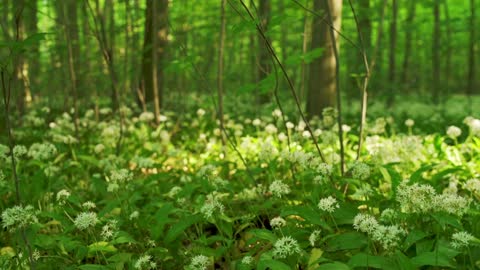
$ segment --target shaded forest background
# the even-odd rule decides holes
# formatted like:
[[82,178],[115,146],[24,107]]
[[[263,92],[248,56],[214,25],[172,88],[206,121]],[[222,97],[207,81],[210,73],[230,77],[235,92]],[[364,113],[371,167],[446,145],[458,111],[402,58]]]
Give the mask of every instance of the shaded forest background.
[[[181,111],[196,103],[204,96],[217,95],[218,90],[222,90],[228,112],[256,111],[274,102],[274,94],[278,90],[281,101],[292,102],[287,82],[272,58],[264,39],[257,30],[259,26],[292,80],[294,89],[310,115],[320,114],[324,107],[335,105],[336,85],[331,85],[335,74],[329,36],[330,24],[325,10],[329,5],[338,38],[339,54],[339,83],[342,98],[348,107],[359,103],[366,71],[362,55],[364,49],[371,68],[368,85],[370,102],[394,106],[398,100],[413,99],[428,103],[443,105],[454,95],[477,95],[479,82],[475,63],[479,56],[477,30],[480,22],[476,17],[477,1],[428,0],[423,1],[371,0],[352,1],[356,11],[362,42],[348,1],[336,1],[306,0],[220,1],[188,0],[128,1],[103,0],[87,1],[67,0],[63,1],[3,0],[1,7],[2,49],[0,53],[4,73],[12,73],[14,109],[21,116],[32,100],[62,110],[95,107],[97,114],[100,107],[118,108],[119,104],[132,105],[144,110],[155,110],[158,119],[162,110]],[[474,105],[470,102],[463,110],[472,111]],[[257,106],[243,106],[246,101]],[[254,19],[249,18],[246,6]]]

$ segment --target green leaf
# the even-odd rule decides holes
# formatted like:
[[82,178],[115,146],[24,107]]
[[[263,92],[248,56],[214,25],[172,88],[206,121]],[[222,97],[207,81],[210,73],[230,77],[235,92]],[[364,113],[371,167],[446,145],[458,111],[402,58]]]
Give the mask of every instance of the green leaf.
[[412,263],[417,267],[428,266],[426,265],[433,266],[437,266],[455,268],[455,265],[450,258],[446,257],[439,253],[435,252],[425,252],[411,259]]
[[334,263],[329,263],[320,265],[316,270],[350,270],[350,267],[347,265],[343,263],[339,262],[332,262]]
[[318,248],[313,248],[310,253],[309,259],[308,262],[307,270],[316,270],[318,267],[318,262],[320,258],[321,258],[323,254],[323,250],[322,250]]
[[193,215],[189,216],[186,216],[182,218],[179,222],[173,225],[167,233],[167,234],[164,240],[167,244],[172,242],[178,238],[185,230],[194,224],[202,220],[202,217],[199,215]]
[[459,219],[455,216],[451,215],[447,213],[442,212],[438,212],[436,213],[432,213],[431,215],[443,228],[449,225],[460,230],[463,230],[462,225]]
[[368,240],[366,236],[360,233],[356,232],[348,232],[346,233],[340,234],[332,237],[327,243],[327,250],[331,252],[334,251],[345,250],[358,249],[362,248],[367,245]]
[[265,270],[267,269],[272,270],[291,270],[292,268],[283,262],[272,259],[262,259],[258,262],[256,270]]
[[319,225],[325,228],[329,228],[328,224],[324,221],[319,213],[312,208],[307,206],[291,206],[282,211],[280,215],[284,217],[291,216],[289,215],[294,215],[299,216],[303,218],[309,223],[317,225]]
[[271,231],[264,229],[251,229],[253,230],[249,230],[248,233],[251,234],[259,239],[266,240],[270,242],[271,243],[273,243],[277,241],[277,237]]
[[102,265],[86,264],[78,267],[78,268],[82,270],[101,270],[110,269],[107,267]]
[[425,172],[430,170],[436,166],[436,164],[428,164],[423,166],[413,173],[410,178],[410,182],[413,183],[421,182],[421,180],[424,180],[422,174]]
[[401,252],[397,250],[392,258],[395,263],[396,263],[397,269],[402,270],[414,270],[416,269],[415,265],[411,262],[411,260]]
[[351,268],[360,267],[384,269],[385,267],[388,263],[386,258],[381,256],[375,256],[364,253],[358,253],[350,258],[348,264]]
[[96,242],[88,246],[88,256],[91,257],[96,256],[98,251],[99,254],[100,253],[109,253],[116,252],[117,250],[115,247],[108,242],[102,241],[98,242]]
[[420,230],[413,230],[409,232],[403,244],[403,245],[404,250],[406,250],[412,245],[418,241],[425,238],[426,237],[430,235]]

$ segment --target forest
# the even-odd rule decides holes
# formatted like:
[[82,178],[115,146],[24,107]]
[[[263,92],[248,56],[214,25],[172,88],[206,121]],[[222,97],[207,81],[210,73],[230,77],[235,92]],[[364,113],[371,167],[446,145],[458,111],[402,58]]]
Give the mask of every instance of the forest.
[[49,0],[0,0],[0,269],[44,269],[117,270],[128,269],[241,270],[456,269],[480,269],[480,48],[480,0]]

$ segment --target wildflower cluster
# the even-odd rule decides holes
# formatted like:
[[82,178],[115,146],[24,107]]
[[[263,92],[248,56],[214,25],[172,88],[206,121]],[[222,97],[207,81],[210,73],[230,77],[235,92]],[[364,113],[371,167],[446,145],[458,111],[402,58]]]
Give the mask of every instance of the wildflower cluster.
[[273,252],[274,257],[279,258],[287,258],[287,257],[292,255],[301,253],[301,250],[297,240],[296,240],[289,236],[286,236],[281,238],[274,243]]
[[319,209],[326,212],[333,213],[337,207],[338,208],[339,208],[339,204],[338,204],[336,199],[331,196],[330,196],[326,198],[323,198],[319,201],[318,206]]
[[82,212],[75,218],[74,223],[75,227],[80,230],[84,230],[90,227],[94,227],[99,221],[97,217],[97,214],[93,212]]
[[271,183],[269,187],[269,191],[275,196],[279,198],[290,193],[290,191],[291,191],[289,186],[281,181],[282,180],[275,180],[275,181]]
[[390,251],[397,247],[400,242],[402,236],[405,235],[405,231],[397,225],[391,225],[387,226],[379,224],[375,217],[368,214],[364,214],[360,213],[354,218],[354,222],[353,227],[357,230],[365,233],[369,235],[373,241],[380,243],[384,250]]
[[38,223],[37,213],[34,208],[30,205],[25,206],[25,207],[17,205],[10,208],[5,209],[1,214],[3,227],[12,231],[13,231],[19,228],[23,228],[35,223]]
[[397,194],[396,199],[400,204],[402,211],[406,213],[419,213],[438,212],[442,211],[459,216],[461,216],[467,212],[469,206],[470,200],[453,193],[449,193],[437,194],[432,186],[428,185],[421,185],[417,183],[409,186],[404,181],[397,189]]

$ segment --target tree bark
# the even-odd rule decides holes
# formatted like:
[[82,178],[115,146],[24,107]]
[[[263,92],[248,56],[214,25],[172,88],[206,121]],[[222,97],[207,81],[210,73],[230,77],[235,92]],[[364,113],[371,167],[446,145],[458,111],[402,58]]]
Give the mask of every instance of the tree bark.
[[406,26],[405,45],[404,56],[403,60],[402,67],[401,81],[405,87],[404,90],[409,91],[410,87],[410,81],[409,73],[410,63],[412,48],[412,35],[414,30],[414,26],[413,24],[415,16],[416,6],[416,1],[410,1],[408,9],[408,15],[406,21]]
[[[157,93],[159,100],[159,105],[161,105],[163,94],[164,80],[162,64],[164,60],[167,45],[168,25],[167,17],[168,15],[168,0],[155,1],[155,6],[153,3],[154,0],[146,0],[147,7],[146,10],[145,30],[142,63],[141,80],[140,89],[141,89],[146,102],[154,101],[155,94],[154,85],[154,77],[156,77],[158,81]],[[153,76],[152,72],[153,68],[153,53],[156,54],[158,65],[156,68],[156,76]],[[154,15],[157,17],[156,21],[155,30],[153,27],[153,21]],[[153,39],[155,39],[156,47],[153,49]]]
[[470,17],[469,28],[470,36],[469,49],[468,58],[469,56],[468,65],[468,77],[467,92],[469,103],[469,111],[471,114],[472,108],[472,98],[469,96],[473,95],[475,88],[475,73],[476,69],[475,52],[476,37],[475,26],[475,18],[476,14],[475,5],[475,0],[470,0],[470,13],[471,11]]
[[388,89],[390,90],[388,94],[387,101],[387,105],[393,105],[395,99],[396,91],[396,54],[397,32],[397,25],[398,5],[397,0],[393,0],[392,5],[392,19],[390,25],[390,39],[389,62],[389,70],[388,81],[389,85]]
[[[265,40],[258,34],[258,60],[259,60],[257,72],[258,82],[262,82],[264,80],[270,75],[271,71],[271,61],[270,54],[267,47]],[[268,30],[270,22],[271,14],[271,4],[270,0],[259,0],[258,14],[261,28],[266,35],[268,35]],[[260,86],[258,97],[258,103],[263,104],[269,102],[271,97],[269,93],[268,89],[262,89]]]
[[[221,12],[220,16],[221,22],[219,40],[218,62],[217,79],[218,101],[218,117],[220,124],[220,128],[222,131],[221,139],[222,137],[222,144],[225,148],[226,143],[225,138],[223,134],[224,128],[224,123],[223,100],[223,94],[224,88],[223,83],[224,61],[224,54],[226,25],[225,10],[226,0],[221,0]],[[225,149],[223,151],[225,154]]]
[[432,78],[433,82],[432,87],[432,99],[435,104],[438,104],[439,100],[440,84],[440,29],[440,4],[439,0],[434,0],[433,12],[434,18],[433,40],[432,49],[433,56],[432,57],[432,68],[433,74]]
[[[321,116],[323,109],[327,107],[335,107],[336,103],[336,64],[333,45],[329,30],[329,26],[322,21],[322,19],[315,15],[312,26],[312,49],[319,48],[323,48],[323,52],[321,56],[311,62],[309,74],[309,83],[307,105],[307,112],[310,117],[316,115]],[[326,14],[328,6],[330,7],[330,12],[332,16],[333,25],[335,29],[340,30],[341,24],[341,19],[342,1],[337,0],[314,0],[314,10],[322,14]],[[336,45],[338,46],[338,33],[335,32]]]

